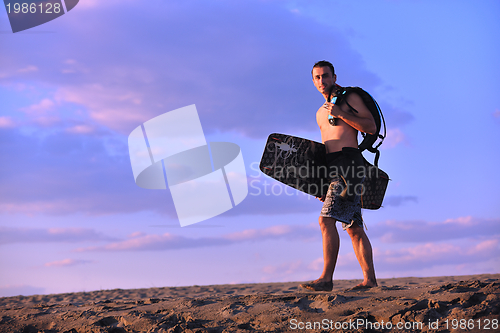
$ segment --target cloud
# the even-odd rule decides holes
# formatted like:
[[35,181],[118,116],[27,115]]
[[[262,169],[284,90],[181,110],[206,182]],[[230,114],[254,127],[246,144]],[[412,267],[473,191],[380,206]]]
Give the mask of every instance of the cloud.
[[62,103],[69,103],[84,106],[92,120],[97,123],[116,130],[118,126],[110,124],[116,123],[123,124],[123,123],[130,124],[130,129],[133,129],[133,125],[137,125],[142,123],[147,120],[144,116],[144,109],[159,109],[142,101],[147,98],[140,89],[130,87],[105,87],[101,84],[90,84],[81,86],[64,86],[58,89],[55,94],[55,99]]
[[106,236],[91,229],[75,228],[54,228],[44,229],[24,228],[0,227],[0,245],[19,243],[48,243],[61,242],[68,243],[90,241],[96,242],[97,241],[112,241],[116,238]]
[[[381,222],[369,229],[368,234],[370,239],[380,241],[387,244],[406,243],[404,244],[420,243],[416,249],[431,256],[432,251],[443,251],[442,247],[436,244],[447,241],[457,241],[467,239],[476,243],[470,251],[479,252],[494,248],[498,245],[497,241],[500,237],[500,233],[497,226],[500,220],[496,219],[491,220],[468,218],[461,218],[440,222],[414,221],[389,221]],[[116,240],[102,246],[79,248],[76,252],[97,251],[161,251],[218,246],[225,246],[247,242],[260,242],[268,240],[275,240],[300,241],[306,242],[319,240],[321,235],[316,222],[308,225],[278,225],[262,229],[249,229],[237,232],[210,237],[193,238],[167,233],[161,235],[151,234],[146,234],[139,232],[131,234],[127,240]],[[406,253],[410,255],[416,252]]]
[[90,263],[93,262],[88,260],[74,259],[63,259],[65,260],[56,261],[45,263],[45,265],[43,266],[50,267],[64,267],[73,266]]
[[[153,0],[145,7],[134,1],[88,2],[89,9],[96,5],[100,10],[84,10],[81,4],[56,39],[37,44],[37,55],[32,53],[29,44],[12,41],[0,56],[0,60],[5,64],[0,80],[0,88],[22,87],[21,93],[32,105],[17,105],[24,115],[19,119],[14,116],[0,118],[0,154],[9,158],[0,167],[3,177],[0,188],[0,210],[5,212],[63,214],[82,212],[90,215],[135,212],[148,210],[175,218],[176,214],[168,191],[143,191],[133,183],[126,138],[133,128],[155,116],[186,105],[196,103],[206,133],[220,131],[261,138],[276,130],[293,133],[308,128],[316,129],[314,113],[322,98],[311,83],[310,68],[315,61],[328,57],[334,61],[341,81],[363,86],[370,91],[381,84],[381,79],[366,70],[361,56],[353,50],[347,38],[330,27],[326,33],[322,25],[287,9],[278,3],[246,1],[242,2],[225,1],[207,4],[187,1],[176,3]],[[290,214],[318,210],[318,203],[298,196],[292,195],[249,196],[244,202],[228,212],[225,216],[248,214]],[[411,120],[411,115],[388,105],[388,117],[403,124]],[[131,21],[143,22],[139,25],[130,25]],[[312,45],[322,45],[321,50]],[[257,188],[264,190],[262,183]]]
[[[307,267],[309,269],[315,271],[320,271],[323,269],[324,261],[323,257],[319,257],[311,262]],[[340,263],[338,260],[337,265],[337,267]]]
[[464,217],[460,217],[453,219],[447,219],[442,223],[448,224],[455,225],[453,224],[458,224],[462,226],[467,227],[467,226],[472,227],[477,224],[481,220],[476,219],[471,216],[466,216]]
[[23,73],[36,72],[39,70],[37,66],[31,65],[30,65],[23,68],[21,68],[17,70],[19,73]]
[[400,128],[391,128],[387,130],[387,135],[381,147],[381,149],[392,148],[396,147],[397,145],[402,144],[409,145],[409,140],[407,137]]
[[[314,62],[327,56],[331,57],[346,83],[348,79],[370,90],[381,83],[380,78],[366,70],[361,56],[353,50],[345,37],[332,29],[325,33],[324,27],[275,3],[222,1],[215,4],[187,2],[176,3],[153,0],[147,9],[133,1],[100,4],[92,2],[100,10],[83,10],[81,4],[56,39],[37,44],[37,55],[33,54],[26,43],[12,42],[0,56],[6,72],[0,77],[0,87],[23,87],[22,92],[31,105],[18,107],[24,114],[23,118],[10,117],[0,119],[0,154],[9,158],[0,167],[3,177],[0,188],[0,210],[5,212],[63,214],[82,212],[89,214],[125,213],[149,210],[175,218],[175,211],[168,191],[144,191],[133,184],[126,139],[131,130],[146,120],[179,107],[196,103],[205,132],[232,132],[260,138],[277,130],[293,133],[308,127],[316,129],[314,113],[321,98],[311,83],[310,68]],[[251,196],[227,214],[289,214],[317,210],[317,206],[298,196]],[[141,21],[142,25],[130,25],[131,21]],[[21,128],[13,132],[12,123]],[[311,45],[323,45],[321,50]]]
[[[500,236],[496,238],[484,241],[470,240],[457,243],[447,242],[439,242],[419,244],[411,247],[406,247],[394,250],[382,250],[378,249],[374,256],[376,260],[377,266],[383,270],[393,269],[397,266],[397,271],[414,271],[447,265],[456,265],[477,264],[482,262],[486,262],[497,259],[500,254]],[[493,271],[496,268],[492,267]]]
[[235,241],[250,240],[261,239],[278,237],[289,234],[293,231],[291,226],[283,225],[275,226],[264,229],[259,230],[255,229],[246,230],[241,232],[236,232],[225,236],[225,238]]
[[16,122],[12,119],[12,117],[5,116],[1,116],[0,119],[0,128],[11,128],[16,126]]
[[167,233],[160,235],[150,235],[139,233],[132,234],[128,239],[107,244],[108,245],[82,248],[75,249],[76,252],[99,251],[161,251],[183,249],[217,246],[226,246],[243,242],[250,242],[281,239],[294,240],[299,239],[305,241],[313,239],[318,239],[320,235],[318,229],[315,225],[301,226],[285,226],[275,226],[263,229],[250,229],[239,232],[213,237],[190,238]]
[[468,251],[468,254],[473,255],[481,255],[486,252],[491,253],[497,253],[498,255],[500,240],[498,239],[490,239],[481,242],[477,244],[472,248]]
[[49,110],[53,109],[55,105],[55,103],[51,100],[47,98],[45,98],[36,104],[34,104],[24,109],[27,113],[32,114],[42,114]]
[[111,243],[104,246],[84,248],[77,249],[76,252],[97,251],[155,251],[205,247],[210,246],[214,246],[229,245],[231,242],[222,238],[202,238],[196,239],[188,238],[167,233],[160,235],[142,235],[130,238],[131,239]]
[[66,129],[67,132],[77,134],[87,134],[92,133],[96,131],[96,128],[92,126],[84,124],[78,124],[80,125],[75,125]]
[[500,232],[498,226],[500,223],[500,219],[485,219],[469,217],[453,219],[449,219],[442,222],[416,221],[399,221],[389,220],[378,224],[370,229],[369,234],[370,238],[378,238],[385,243],[423,243],[470,238],[473,237],[481,238],[499,236]]
[[61,119],[56,109],[56,103],[52,100],[48,98],[45,98],[40,101],[27,107],[21,108],[21,111],[25,113],[29,118],[32,121],[42,127],[46,127],[51,126],[61,121]]
[[6,157],[7,163],[0,163],[0,171],[2,175],[0,190],[0,210],[6,212],[28,214],[32,213],[65,214],[80,212],[91,215],[134,212],[152,210],[164,215],[176,216],[168,191],[147,191],[135,186],[125,139],[116,138],[111,133],[98,129],[93,130],[77,126],[51,130],[40,135],[37,131],[33,135],[25,134],[18,128],[0,128],[0,155]]
[[284,281],[289,280],[290,276],[292,276],[298,273],[301,273],[307,270],[306,265],[300,260],[294,260],[296,261],[282,263],[277,265],[267,265],[262,268],[262,272],[266,275],[262,279],[263,281],[270,280],[271,276],[273,281]]
[[415,117],[411,113],[395,107],[390,104],[384,104],[382,111],[386,121],[391,128],[398,128],[406,125],[414,121]]
[[446,260],[449,261],[450,256],[453,254],[462,252],[458,246],[445,243],[427,243],[425,244],[420,244],[416,246],[382,252],[382,260],[392,264],[402,264],[414,266],[416,262],[433,262]]
[[[326,57],[334,62],[339,72],[339,83],[360,85],[371,91],[382,82],[379,78],[366,70],[362,57],[351,47],[348,39],[333,28],[328,29],[313,20],[291,12],[280,3],[253,1],[223,1],[212,3],[186,1],[177,3],[152,0],[146,7],[134,1],[116,2],[114,6],[98,4],[100,10],[79,10],[73,14],[65,30],[60,33],[57,40],[50,40],[38,45],[36,56],[23,44],[8,45],[2,59],[8,68],[39,68],[43,70],[25,72],[23,77],[36,87],[47,86],[57,91],[53,97],[62,107],[70,103],[83,107],[93,121],[126,135],[140,123],[162,113],[196,102],[206,131],[234,131],[257,138],[280,129],[292,133],[307,127],[316,128],[314,113],[322,99],[312,85],[310,72],[311,64]],[[4,84],[18,81],[13,70],[2,76]],[[68,42],[79,39],[78,44]],[[129,22],[141,22],[138,26]]]

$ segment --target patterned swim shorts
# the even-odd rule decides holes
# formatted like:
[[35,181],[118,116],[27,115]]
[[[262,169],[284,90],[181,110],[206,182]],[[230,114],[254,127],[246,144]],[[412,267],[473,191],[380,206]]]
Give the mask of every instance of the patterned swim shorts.
[[346,184],[342,177],[337,176],[332,179],[326,195],[320,216],[333,218],[342,223],[343,225],[343,231],[355,225],[363,227],[363,221],[361,211],[361,196],[356,194],[355,193],[353,202],[342,195],[346,188]]

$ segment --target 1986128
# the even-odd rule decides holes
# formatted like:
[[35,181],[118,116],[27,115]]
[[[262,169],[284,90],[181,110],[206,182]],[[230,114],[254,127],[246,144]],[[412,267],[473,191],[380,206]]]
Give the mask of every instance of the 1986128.
[[488,330],[492,329],[493,330],[497,330],[499,326],[499,319],[479,319],[475,320],[471,319],[467,320],[463,319],[460,320],[456,319],[450,320],[446,319],[443,323],[446,329],[452,328],[454,330],[459,329],[471,329]]
[[45,3],[45,9],[42,3],[38,4],[34,3],[14,3],[11,9],[11,5],[9,2],[6,6],[8,14],[13,13],[21,13],[25,14],[32,13],[32,14],[39,13],[44,13],[49,14],[56,13],[60,13],[62,9],[60,3],[54,3],[56,4],[49,3]]

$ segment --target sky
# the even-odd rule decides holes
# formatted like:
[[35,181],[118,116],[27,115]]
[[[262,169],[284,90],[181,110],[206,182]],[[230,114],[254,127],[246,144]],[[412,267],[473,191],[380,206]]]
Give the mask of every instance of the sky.
[[[494,144],[500,140],[500,43],[500,2],[495,0],[473,1],[387,0],[367,1],[231,0],[197,1],[82,0],[70,12],[50,22],[22,32],[12,33],[6,11],[0,10],[0,296],[60,293],[108,289],[314,280],[320,276],[323,262],[318,218],[322,202],[286,187],[263,175],[257,168],[269,133],[284,133],[321,141],[314,114],[324,101],[313,85],[310,72],[315,61],[328,60],[334,64],[339,85],[364,87],[381,104],[389,134],[382,147],[379,165],[391,178],[382,209],[363,212],[378,278],[500,273],[500,210],[498,200],[500,149]],[[195,103],[207,141],[228,141],[240,145],[247,173],[249,194],[241,204],[221,215],[181,229],[169,190],[146,190],[135,185],[126,141],[131,131],[153,117]],[[334,279],[362,279],[362,274],[347,233],[340,229],[341,247]]]

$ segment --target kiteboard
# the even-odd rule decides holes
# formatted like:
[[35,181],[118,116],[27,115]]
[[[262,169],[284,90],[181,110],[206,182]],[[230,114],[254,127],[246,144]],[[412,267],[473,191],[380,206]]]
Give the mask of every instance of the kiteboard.
[[[274,133],[268,137],[260,164],[260,170],[268,176],[284,184],[303,192],[319,198],[323,197],[327,192],[330,184],[329,171],[326,161],[326,149],[324,144],[311,140],[284,134]],[[381,207],[382,203],[389,180],[388,176],[385,172],[371,164],[365,159],[366,175],[363,183],[362,200],[362,208],[369,209],[377,209]]]

